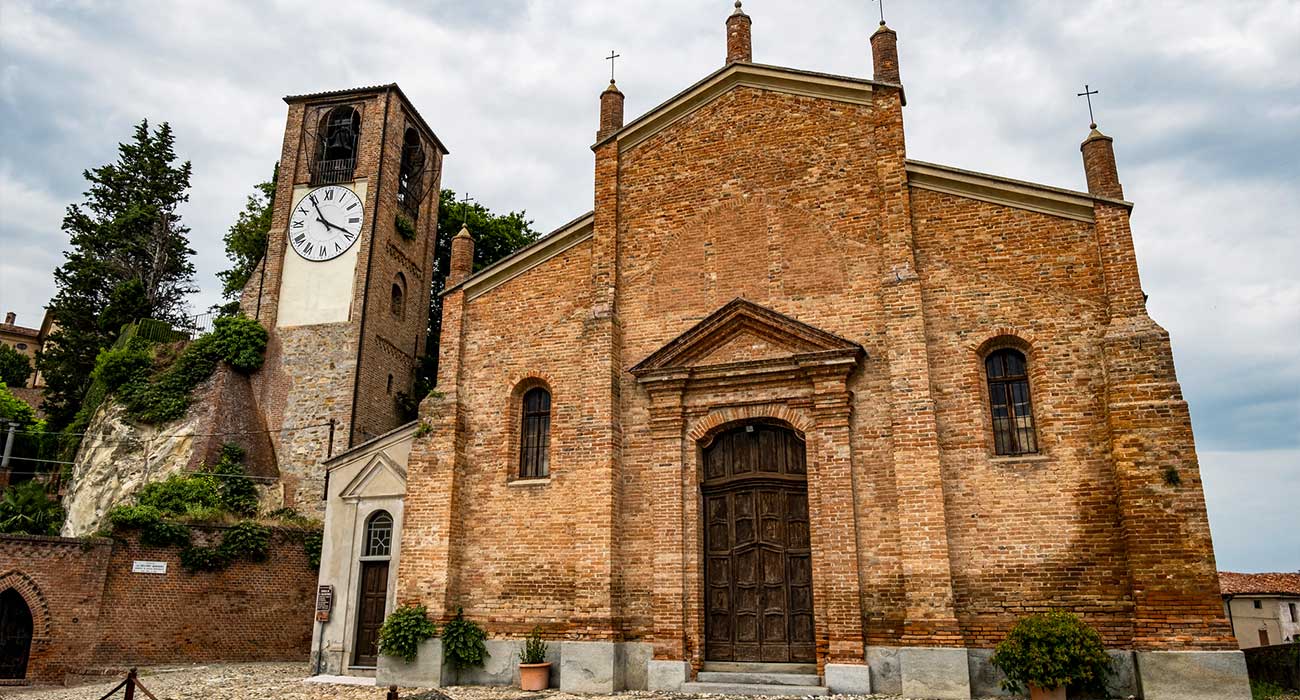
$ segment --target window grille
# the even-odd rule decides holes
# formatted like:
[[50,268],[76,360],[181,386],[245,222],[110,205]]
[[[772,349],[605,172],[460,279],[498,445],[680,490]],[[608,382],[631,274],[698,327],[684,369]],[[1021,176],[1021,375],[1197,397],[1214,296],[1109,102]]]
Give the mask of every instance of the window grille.
[[543,478],[549,475],[548,458],[551,398],[549,392],[542,388],[533,388],[526,393],[523,398],[521,426],[521,443],[519,475],[520,479]]
[[1002,349],[990,354],[985,361],[987,373],[996,455],[1018,455],[1038,452],[1026,360],[1022,353],[1013,349]]
[[389,513],[381,511],[370,517],[366,529],[366,538],[364,550],[364,556],[371,557],[387,557],[391,555],[393,520]]

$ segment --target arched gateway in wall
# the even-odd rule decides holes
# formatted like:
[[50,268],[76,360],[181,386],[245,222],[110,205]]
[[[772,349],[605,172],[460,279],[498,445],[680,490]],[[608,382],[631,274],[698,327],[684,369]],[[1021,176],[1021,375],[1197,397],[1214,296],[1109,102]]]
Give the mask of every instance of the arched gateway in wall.
[[32,611],[21,594],[15,588],[8,588],[0,592],[0,679],[25,679],[34,630]]
[[703,483],[706,602],[706,661],[815,663],[816,659],[805,442],[791,429],[777,424],[750,423],[719,432],[703,449]]

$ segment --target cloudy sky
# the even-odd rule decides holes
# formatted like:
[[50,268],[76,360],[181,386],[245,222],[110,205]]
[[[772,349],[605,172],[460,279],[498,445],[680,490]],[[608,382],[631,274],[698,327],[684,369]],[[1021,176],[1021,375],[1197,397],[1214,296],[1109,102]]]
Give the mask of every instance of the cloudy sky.
[[[614,48],[630,120],[722,65],[728,0],[524,0],[120,2],[0,0],[0,307],[18,312],[20,323],[38,324],[67,240],[58,227],[65,207],[83,192],[82,169],[107,163],[140,118],[172,123],[182,156],[194,161],[193,191],[184,213],[198,254],[199,310],[215,301],[223,258],[221,238],[255,183],[269,176],[283,136],[286,95],[397,81],[449,148],[443,184],[498,210],[523,209],[546,231],[591,208],[597,96],[609,77],[605,55]],[[1114,138],[1126,196],[1135,202],[1134,235],[1152,316],[1171,331],[1179,372],[1193,415],[1220,567],[1239,570],[1300,570],[1300,230],[1300,1],[1026,1],[890,0],[886,7],[888,22],[899,32],[909,156],[1074,189],[1085,189],[1078,145],[1087,132],[1087,107],[1075,95],[1086,82],[1101,91],[1095,100],[1100,127]],[[876,24],[877,5],[866,0],[750,0],[755,61],[869,78],[868,37]]]

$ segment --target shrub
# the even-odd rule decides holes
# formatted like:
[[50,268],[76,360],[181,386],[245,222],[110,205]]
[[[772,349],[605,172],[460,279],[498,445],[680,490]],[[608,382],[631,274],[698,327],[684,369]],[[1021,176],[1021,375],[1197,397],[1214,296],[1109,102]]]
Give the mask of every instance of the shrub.
[[162,514],[157,508],[151,505],[136,505],[132,506],[122,505],[111,509],[108,515],[109,521],[114,527],[124,529],[143,529],[162,521]]
[[51,500],[46,494],[44,485],[37,481],[28,481],[5,489],[0,500],[0,533],[12,533],[38,535],[57,535],[62,523],[64,513],[57,500]]
[[392,612],[385,620],[379,632],[379,650],[382,654],[399,657],[409,663],[416,658],[419,644],[437,634],[437,626],[428,618],[427,609],[423,606],[403,605]]
[[98,354],[95,367],[92,373],[92,380],[102,381],[109,391],[117,391],[124,386],[147,382],[153,369],[153,361],[148,342],[137,338],[133,338],[122,347],[105,349]]
[[1074,614],[1061,611],[1026,616],[1018,622],[1005,640],[998,644],[990,662],[1008,677],[1001,683],[1005,690],[1023,693],[1030,684],[1046,689],[1068,686],[1084,690],[1105,692],[1105,680],[1111,671],[1111,660],[1105,651],[1101,636]]
[[216,348],[220,355],[230,366],[238,371],[246,374],[256,371],[262,366],[269,333],[258,321],[242,315],[219,317],[214,322],[213,336]]
[[242,463],[245,451],[237,445],[228,443],[222,446],[220,459],[217,465],[210,470],[217,477],[220,503],[229,512],[244,516],[256,516],[258,505],[258,496],[255,484],[246,475],[246,471]]
[[547,644],[542,640],[541,635],[540,627],[535,627],[525,639],[524,645],[519,654],[521,663],[526,664],[537,664],[544,663],[547,649]]
[[415,239],[417,233],[415,227],[414,222],[409,218],[401,214],[397,214],[395,218],[395,228],[398,234],[405,240],[410,241]]
[[446,624],[442,635],[444,656],[457,670],[483,665],[488,654],[484,641],[486,637],[485,631],[477,624],[464,618],[462,608],[458,608],[457,616]]
[[229,528],[223,536],[220,548],[230,560],[241,558],[258,562],[266,560],[269,548],[271,532],[268,528],[251,521],[243,521]]
[[161,520],[141,528],[140,543],[150,546],[173,546],[188,547],[191,543],[191,534],[188,526],[168,521]]
[[302,542],[305,554],[309,564],[313,569],[319,570],[321,559],[323,543],[323,533],[320,531],[312,531],[304,534]]
[[221,506],[218,479],[210,475],[199,474],[172,474],[166,480],[145,485],[137,495],[137,502],[143,506],[152,506],[164,517],[185,515],[194,510]]
[[30,359],[24,354],[6,344],[0,343],[0,382],[20,387],[25,385],[33,370]]
[[216,571],[226,568],[230,563],[230,558],[222,548],[202,546],[192,546],[181,550],[179,557],[181,565],[190,572],[207,571]]

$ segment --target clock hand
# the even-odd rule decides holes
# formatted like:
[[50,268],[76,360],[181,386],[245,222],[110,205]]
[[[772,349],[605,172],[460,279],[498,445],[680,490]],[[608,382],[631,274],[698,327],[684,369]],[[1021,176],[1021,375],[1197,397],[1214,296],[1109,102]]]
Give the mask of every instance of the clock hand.
[[333,224],[321,217],[318,217],[318,221],[322,223],[328,228],[333,228],[345,233],[350,233],[345,229]]

